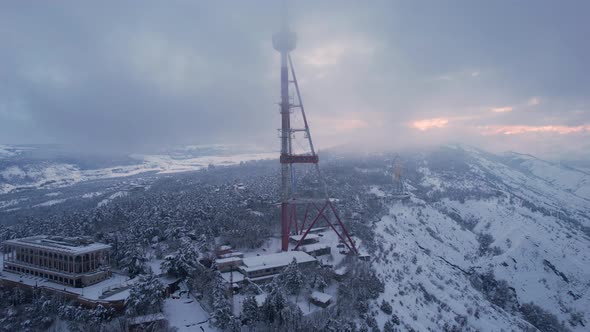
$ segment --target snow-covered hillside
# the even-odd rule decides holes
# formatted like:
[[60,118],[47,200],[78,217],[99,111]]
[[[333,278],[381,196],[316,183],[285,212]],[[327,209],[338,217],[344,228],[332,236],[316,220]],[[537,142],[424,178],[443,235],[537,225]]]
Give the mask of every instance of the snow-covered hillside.
[[[470,148],[448,147],[426,155],[407,157],[415,164],[417,172],[408,177],[413,198],[405,202],[387,202],[390,212],[375,225],[379,243],[374,265],[386,283],[386,291],[379,300],[391,301],[395,313],[405,325],[419,331],[439,331],[442,326],[462,326],[484,331],[523,330],[531,328],[520,305],[531,302],[556,316],[568,328],[574,331],[587,331],[590,325],[590,201],[587,195],[589,175],[567,167],[553,164],[532,157],[520,155],[497,156]],[[381,325],[390,318],[386,313],[380,312]]]
[[23,151],[29,149],[26,147],[14,146],[8,145],[4,145],[0,144],[0,159],[10,158],[13,157],[17,156],[23,152]]
[[590,199],[590,173],[581,169],[577,169],[566,165],[548,162],[529,155],[514,153],[507,153],[506,156],[510,161],[514,165],[525,172],[544,180],[557,187],[564,190],[569,191],[583,198]]

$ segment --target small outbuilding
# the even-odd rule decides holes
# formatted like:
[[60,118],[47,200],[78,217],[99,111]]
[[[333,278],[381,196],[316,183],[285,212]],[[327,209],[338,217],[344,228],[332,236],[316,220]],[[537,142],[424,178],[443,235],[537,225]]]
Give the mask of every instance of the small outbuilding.
[[301,247],[301,250],[311,255],[312,256],[316,257],[324,255],[327,255],[331,253],[331,249],[330,245],[318,243],[314,243],[314,244],[305,245]]
[[324,308],[328,307],[332,302],[332,296],[328,294],[321,292],[317,291],[313,291],[310,297],[310,300],[313,304],[318,306]]
[[[303,240],[301,244],[305,245],[319,242],[320,238],[318,234],[314,234],[308,233],[304,240]],[[303,237],[303,235],[291,235],[290,237],[290,241],[295,244],[299,243],[299,242]]]

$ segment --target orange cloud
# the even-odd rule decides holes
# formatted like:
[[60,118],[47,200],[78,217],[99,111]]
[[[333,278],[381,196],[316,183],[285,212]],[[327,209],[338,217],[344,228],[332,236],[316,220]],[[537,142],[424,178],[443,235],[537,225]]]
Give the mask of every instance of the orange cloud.
[[511,135],[531,133],[548,133],[569,134],[581,132],[586,131],[590,131],[590,125],[572,126],[555,125],[537,126],[515,125],[510,125],[506,126],[491,126],[481,127],[484,129],[483,134],[486,135]]
[[541,101],[540,102],[540,98],[536,97],[533,97],[529,99],[527,103],[528,106],[534,106],[539,105]]
[[447,126],[449,122],[449,120],[448,119],[440,118],[434,118],[430,119],[426,119],[414,121],[411,125],[411,127],[419,130],[424,131],[435,128],[443,128]]
[[498,107],[489,109],[493,112],[498,113],[504,113],[513,111],[513,108],[509,106],[505,106],[507,107]]

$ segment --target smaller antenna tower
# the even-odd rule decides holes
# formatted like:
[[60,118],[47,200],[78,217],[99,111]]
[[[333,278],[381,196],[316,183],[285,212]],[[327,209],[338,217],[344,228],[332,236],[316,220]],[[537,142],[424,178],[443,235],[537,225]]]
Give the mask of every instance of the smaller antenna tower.
[[410,197],[410,194],[406,191],[402,175],[403,169],[400,157],[396,156],[393,162],[393,188],[392,197],[395,199],[406,199]]

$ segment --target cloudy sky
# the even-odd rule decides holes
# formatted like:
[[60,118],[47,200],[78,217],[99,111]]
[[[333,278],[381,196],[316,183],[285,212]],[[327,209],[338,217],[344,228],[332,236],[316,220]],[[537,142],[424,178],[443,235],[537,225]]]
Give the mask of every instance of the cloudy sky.
[[[465,143],[496,151],[514,150],[551,157],[580,158],[590,154],[590,30],[588,1],[499,0],[495,1],[308,1],[291,1],[292,26],[299,36],[298,47],[292,54],[316,143],[320,148],[344,144],[391,149],[449,143]],[[271,44],[271,35],[279,26],[277,1],[210,1],[188,0],[147,1],[40,1],[10,0],[0,2],[0,143],[61,143],[100,149],[136,149],[141,147],[178,144],[249,143],[278,148],[279,59]]]

